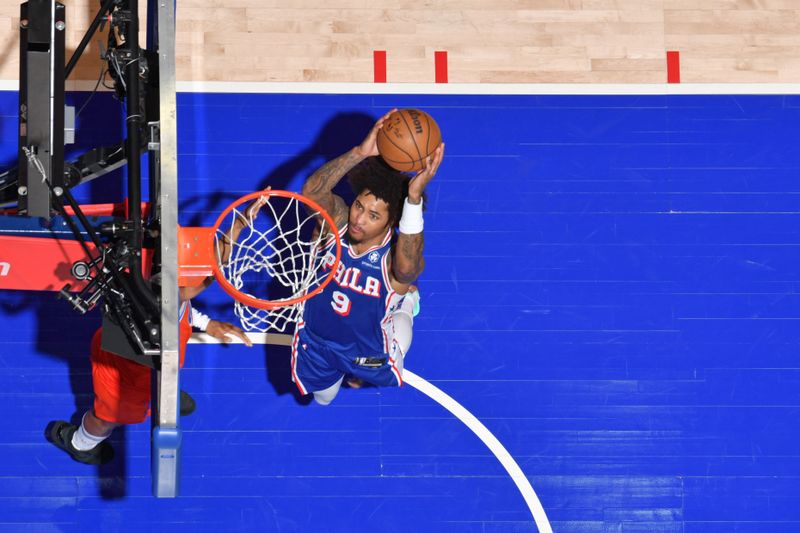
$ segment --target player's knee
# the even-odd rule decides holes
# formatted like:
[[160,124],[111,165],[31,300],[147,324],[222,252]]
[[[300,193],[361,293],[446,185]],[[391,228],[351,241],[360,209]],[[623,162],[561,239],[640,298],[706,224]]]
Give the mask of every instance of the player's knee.
[[405,356],[410,348],[413,338],[413,327],[412,329],[413,319],[404,313],[397,313],[394,318],[395,325],[394,334],[394,341],[402,356]]
[[325,389],[313,392],[314,399],[318,404],[322,405],[326,405],[330,404],[337,395],[341,386],[344,376],[342,375],[334,384],[329,387]]
[[321,394],[317,393],[313,393],[314,401],[320,405],[325,406],[329,405],[333,400],[336,396],[328,396]]

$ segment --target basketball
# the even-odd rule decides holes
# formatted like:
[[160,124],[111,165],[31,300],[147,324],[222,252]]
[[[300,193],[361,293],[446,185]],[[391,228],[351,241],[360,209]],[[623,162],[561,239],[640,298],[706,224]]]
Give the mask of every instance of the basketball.
[[432,117],[423,111],[415,109],[401,109],[391,114],[384,122],[377,135],[377,146],[381,156],[389,166],[397,170],[405,172],[415,172],[424,168],[426,158],[433,153],[441,141],[441,133],[439,127]]

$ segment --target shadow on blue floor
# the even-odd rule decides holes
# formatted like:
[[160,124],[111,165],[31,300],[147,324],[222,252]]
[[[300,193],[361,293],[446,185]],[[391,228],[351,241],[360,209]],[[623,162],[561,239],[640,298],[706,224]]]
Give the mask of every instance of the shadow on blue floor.
[[[800,415],[800,371],[796,361],[800,240],[797,205],[800,158],[796,149],[799,98],[779,96],[456,96],[181,94],[178,99],[181,224],[210,224],[224,202],[271,183],[297,190],[316,166],[357,143],[371,120],[394,106],[424,108],[438,120],[448,147],[447,159],[430,187],[426,227],[426,270],[421,280],[425,302],[406,367],[448,393],[485,424],[521,466],[556,532],[714,532],[796,531],[800,525],[795,419]],[[198,401],[198,413],[184,420],[182,496],[175,500],[155,500],[150,496],[148,424],[132,427],[114,441],[125,450],[116,471],[106,476],[69,460],[41,439],[47,420],[68,415],[90,404],[87,343],[93,328],[48,295],[3,294],[0,306],[6,333],[0,346],[0,394],[9,426],[0,439],[6,466],[0,480],[0,528],[38,530],[163,530],[527,532],[536,530],[527,504],[497,459],[463,423],[415,388],[343,390],[332,406],[301,405],[288,378],[288,348],[192,345],[181,379]],[[228,298],[215,286],[198,298],[198,305],[220,319],[234,320]],[[17,94],[0,93],[0,115],[10,117]],[[4,127],[1,161],[12,153],[17,139]]]

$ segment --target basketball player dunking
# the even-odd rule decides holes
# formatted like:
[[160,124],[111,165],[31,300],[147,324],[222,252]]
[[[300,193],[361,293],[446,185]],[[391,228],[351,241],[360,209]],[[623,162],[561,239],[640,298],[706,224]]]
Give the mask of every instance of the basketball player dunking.
[[[334,219],[342,237],[343,253],[333,281],[318,295],[308,301],[293,342],[292,377],[302,394],[313,393],[317,402],[325,406],[335,399],[346,373],[378,386],[398,386],[402,384],[403,358],[411,342],[412,311],[419,297],[412,285],[424,269],[422,204],[425,188],[434,176],[443,158],[445,145],[441,143],[427,159],[425,168],[412,178],[389,167],[378,157],[376,138],[390,112],[379,119],[361,144],[318,169],[304,184],[303,194],[319,203]],[[332,190],[351,169],[350,183],[356,198],[349,208]],[[329,254],[328,264],[334,264],[332,235],[324,252]]]

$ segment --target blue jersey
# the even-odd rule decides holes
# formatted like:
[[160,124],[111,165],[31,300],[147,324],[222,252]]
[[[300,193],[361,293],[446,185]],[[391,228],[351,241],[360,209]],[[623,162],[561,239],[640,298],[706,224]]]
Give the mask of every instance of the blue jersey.
[[[391,246],[392,230],[388,231],[382,242],[357,255],[347,241],[347,225],[340,230],[342,242],[342,256],[333,279],[322,292],[306,302],[302,321],[299,326],[316,338],[338,352],[354,357],[363,356],[367,357],[390,352],[393,333],[391,314],[404,298],[392,289],[389,278],[389,253]],[[330,269],[335,261],[335,241],[331,239],[323,250],[325,268]]]

